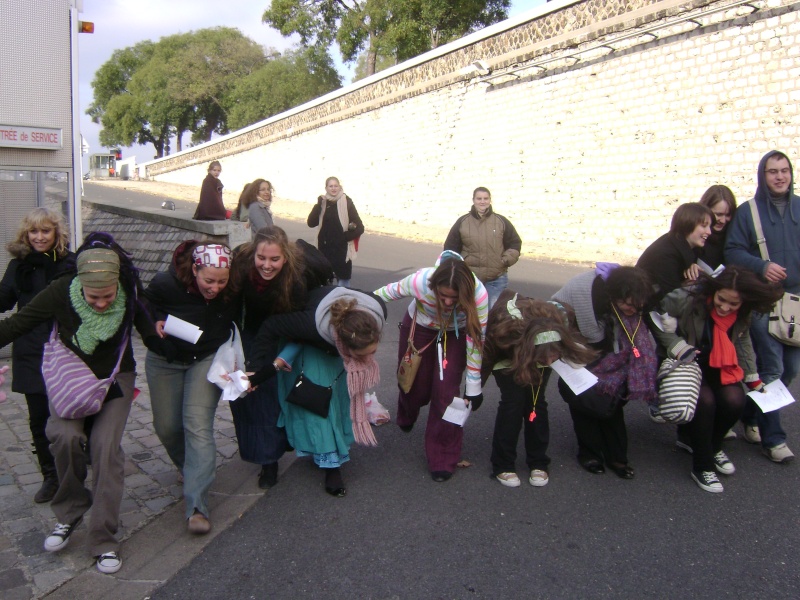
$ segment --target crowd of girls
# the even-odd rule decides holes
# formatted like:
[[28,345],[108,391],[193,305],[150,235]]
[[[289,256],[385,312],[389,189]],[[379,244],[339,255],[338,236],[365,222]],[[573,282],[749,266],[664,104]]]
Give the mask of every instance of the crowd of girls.
[[[648,247],[634,268],[605,263],[568,281],[549,301],[524,297],[510,289],[498,289],[491,307],[486,287],[457,252],[445,249],[434,265],[370,292],[351,289],[352,262],[364,225],[337,178],[329,178],[308,219],[308,226],[319,227],[318,248],[290,239],[271,219],[272,184],[260,178],[245,187],[234,216],[250,225],[253,240],[233,250],[224,244],[199,240],[184,241],[175,249],[170,265],[143,289],[130,256],[106,234],[91,233],[74,255],[68,251],[64,218],[46,208],[27,214],[8,250],[13,257],[0,284],[2,310],[18,307],[18,313],[0,322],[0,346],[13,342],[14,391],[26,394],[32,436],[44,481],[33,500],[50,501],[58,522],[44,544],[46,551],[62,551],[85,512],[92,508],[87,542],[101,572],[114,573],[122,566],[116,537],[124,480],[121,438],[135,392],[131,329],[138,329],[148,350],[145,363],[155,429],[183,483],[187,531],[205,535],[212,527],[209,493],[217,469],[213,425],[221,390],[208,380],[209,368],[220,348],[241,337],[245,363],[229,370],[244,369],[246,393],[231,405],[242,460],[260,465],[257,484],[265,490],[278,483],[278,461],[288,449],[311,458],[324,474],[324,490],[335,498],[347,495],[342,466],[350,460],[352,443],[370,446],[377,443],[366,416],[365,394],[381,380],[375,357],[387,317],[386,302],[410,298],[400,326],[398,364],[410,349],[418,353],[419,366],[407,389],[399,388],[396,421],[402,431],[411,432],[423,406],[429,406],[423,442],[428,468],[434,482],[448,482],[460,461],[464,429],[444,417],[449,405],[460,395],[470,411],[483,403],[482,385],[493,375],[500,391],[491,446],[491,476],[506,487],[519,487],[515,453],[520,430],[524,432],[526,476],[531,486],[542,487],[550,481],[548,404],[544,394],[555,361],[588,368],[598,382],[577,394],[562,378],[557,385],[574,425],[578,464],[593,475],[611,471],[624,480],[636,477],[628,458],[625,406],[634,401],[657,415],[657,370],[663,358],[697,361],[702,376],[694,419],[677,427],[677,445],[692,453],[691,478],[706,492],[724,490],[717,474],[732,475],[736,469],[721,445],[745,410],[745,387],[763,390],[749,333],[751,313],[767,313],[782,294],[781,287],[740,266],[721,270],[727,225],[736,212],[736,201],[728,187],[712,185],[698,203],[682,204],[674,214],[669,232]],[[98,377],[114,379],[98,413],[79,419],[64,416],[48,398],[48,347],[59,341]],[[210,164],[197,217],[223,215],[219,162]],[[292,392],[309,381],[329,393],[319,415],[296,404]],[[169,318],[184,320],[202,332],[194,342],[167,333]],[[90,462],[94,471],[91,493],[84,485]],[[759,433],[751,424],[744,429],[748,442]],[[660,314],[658,326],[649,311]]]

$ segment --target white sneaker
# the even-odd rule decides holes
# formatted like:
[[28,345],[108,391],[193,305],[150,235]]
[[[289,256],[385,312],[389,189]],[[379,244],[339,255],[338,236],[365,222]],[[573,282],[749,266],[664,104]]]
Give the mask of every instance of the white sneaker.
[[738,436],[737,436],[736,432],[731,429],[726,432],[726,433],[723,439],[728,440],[737,439]]
[[762,448],[762,452],[772,461],[778,463],[787,463],[794,459],[794,455],[785,443],[783,443],[771,448]]
[[516,473],[510,472],[505,472],[497,475],[494,477],[503,485],[509,487],[518,487],[522,484]]
[[70,536],[80,521],[79,521],[74,524],[57,523],[53,531],[44,541],[44,549],[49,552],[57,552],[63,549],[68,545]]
[[744,434],[745,441],[752,444],[761,444],[761,438],[759,429],[757,425],[753,425],[743,424]]
[[535,487],[541,487],[546,486],[549,482],[549,476],[547,472],[542,470],[537,469],[533,469],[530,474],[529,481],[530,484]]
[[735,468],[733,464],[728,457],[724,451],[720,451],[715,454],[713,458],[716,470],[721,474],[730,475],[735,472]]
[[713,471],[708,471],[696,472],[692,471],[691,476],[698,486],[705,491],[713,493],[722,493],[724,489],[717,476]]
[[101,573],[112,574],[120,570],[122,562],[117,553],[112,551],[103,554],[97,557],[96,567]]

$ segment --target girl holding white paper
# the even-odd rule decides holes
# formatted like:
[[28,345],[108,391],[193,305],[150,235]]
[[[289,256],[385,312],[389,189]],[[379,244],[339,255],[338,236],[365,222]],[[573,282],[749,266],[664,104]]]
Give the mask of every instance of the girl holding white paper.
[[409,392],[399,391],[397,423],[403,431],[410,432],[418,417],[421,407],[430,403],[425,438],[425,449],[430,472],[434,481],[443,482],[450,479],[460,458],[463,438],[463,427],[442,420],[443,414],[458,392],[466,368],[466,398],[474,411],[482,404],[481,379],[482,349],[488,310],[488,294],[485,287],[470,270],[458,253],[446,250],[439,257],[434,268],[424,268],[401,280],[378,289],[374,293],[386,301],[412,297],[401,326],[398,353],[398,363],[406,351],[413,321],[417,321],[412,338],[416,349],[422,349],[430,345],[421,355],[420,366]]
[[768,314],[782,294],[780,287],[763,281],[751,271],[738,267],[729,267],[715,278],[701,274],[696,288],[690,292],[684,289],[675,290],[661,301],[661,310],[678,319],[676,327],[665,327],[666,331],[654,329],[654,333],[670,358],[682,358],[695,353],[702,372],[702,381],[694,417],[689,423],[678,426],[678,446],[692,453],[693,466],[691,476],[701,489],[714,493],[722,493],[723,487],[715,472],[730,475],[735,472],[735,467],[721,447],[726,433],[741,416],[746,400],[741,381],[752,390],[764,387],[757,372],[755,356],[749,332],[751,311]]
[[501,294],[489,313],[483,357],[482,378],[484,384],[492,373],[501,392],[492,441],[492,474],[503,486],[518,487],[521,481],[515,471],[516,451],[521,426],[523,428],[527,466],[530,473],[528,480],[532,486],[541,487],[549,483],[549,420],[545,392],[551,371],[550,365],[561,357],[573,364],[587,364],[595,358],[596,353],[584,346],[569,328],[568,311],[563,305],[524,297],[507,288]]
[[[216,471],[216,450],[213,428],[215,411],[221,394],[219,388],[207,380],[207,373],[217,350],[230,339],[237,306],[234,291],[228,286],[231,263],[231,252],[227,245],[190,240],[180,244],[173,254],[173,259],[168,271],[156,274],[146,290],[145,295],[157,321],[157,327],[162,338],[148,345],[146,372],[156,433],[184,479],[183,487],[188,531],[195,534],[204,534],[210,531],[208,496]],[[203,332],[195,344],[163,333],[163,324],[169,314],[198,327]]]
[[577,395],[560,379],[558,385],[561,396],[568,403],[578,443],[578,463],[592,474],[604,474],[606,466],[622,479],[633,479],[634,471],[627,461],[627,434],[623,409],[630,399],[655,404],[657,368],[656,343],[643,321],[643,313],[654,292],[648,274],[637,268],[598,262],[597,269],[573,278],[551,298],[574,309],[580,334],[600,353],[600,358],[586,367],[599,378],[596,385]]

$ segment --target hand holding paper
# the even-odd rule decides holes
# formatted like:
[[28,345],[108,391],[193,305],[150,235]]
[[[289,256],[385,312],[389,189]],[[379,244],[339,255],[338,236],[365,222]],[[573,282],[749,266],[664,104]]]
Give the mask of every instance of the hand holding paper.
[[202,335],[203,331],[193,324],[168,314],[163,330],[167,334],[173,336],[193,344],[196,344],[199,339]]
[[598,378],[584,367],[574,368],[560,359],[552,363],[551,367],[556,371],[563,380],[572,390],[577,395],[597,384]]
[[764,413],[770,412],[792,403],[795,401],[788,389],[779,379],[764,386],[763,391],[750,391],[747,395],[754,400]]

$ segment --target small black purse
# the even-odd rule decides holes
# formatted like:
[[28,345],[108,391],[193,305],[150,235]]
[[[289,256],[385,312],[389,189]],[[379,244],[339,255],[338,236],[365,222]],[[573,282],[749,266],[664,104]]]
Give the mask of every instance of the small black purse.
[[301,371],[300,375],[297,379],[292,389],[287,396],[286,401],[294,405],[304,409],[323,418],[327,418],[329,413],[332,396],[332,387],[344,372],[344,368],[337,377],[333,380],[329,386],[323,386],[313,382]]

